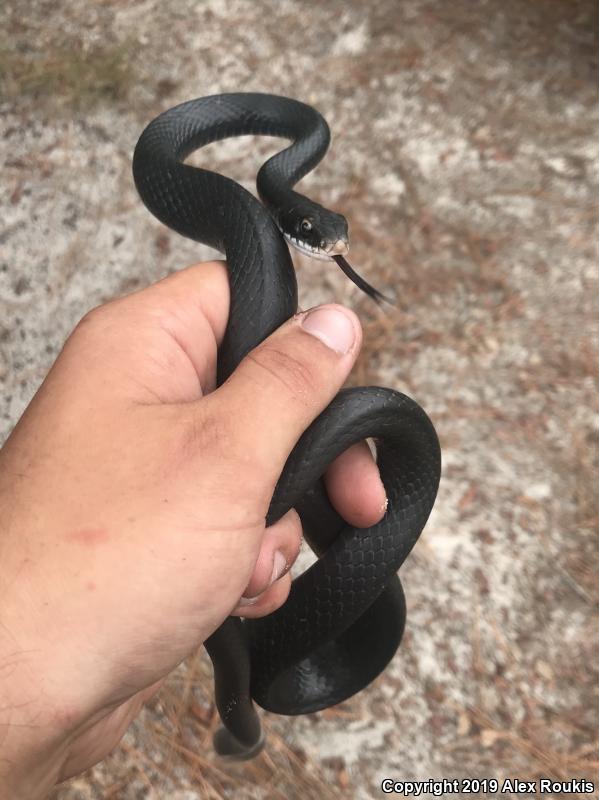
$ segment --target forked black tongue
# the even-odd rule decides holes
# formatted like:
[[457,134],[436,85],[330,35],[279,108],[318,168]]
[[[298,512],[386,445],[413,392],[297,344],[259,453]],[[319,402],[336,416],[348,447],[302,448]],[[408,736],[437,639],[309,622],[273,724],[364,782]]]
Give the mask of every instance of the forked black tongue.
[[333,258],[344,272],[356,286],[364,292],[378,304],[381,305],[382,301],[393,304],[392,300],[380,292],[372,286],[355,271],[343,256],[339,255],[333,255]]

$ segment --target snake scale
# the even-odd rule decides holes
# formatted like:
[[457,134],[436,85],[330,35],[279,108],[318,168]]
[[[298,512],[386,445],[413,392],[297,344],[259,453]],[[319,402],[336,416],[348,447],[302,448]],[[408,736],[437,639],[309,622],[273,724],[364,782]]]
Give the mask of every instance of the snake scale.
[[[396,573],[421,533],[433,506],[440,478],[440,447],[432,423],[417,403],[399,391],[378,387],[343,389],[297,442],[278,481],[266,519],[270,525],[293,507],[299,512],[305,537],[319,559],[293,582],[289,598],[281,608],[262,619],[246,620],[231,617],[204,643],[214,665],[216,703],[224,726],[215,735],[215,750],[226,757],[250,758],[264,745],[261,725],[253,702],[274,713],[290,715],[314,712],[340,702],[362,689],[384,669],[400,644],[406,617],[404,594]],[[159,220],[182,235],[216,248],[226,255],[231,291],[230,317],[217,362],[217,384],[224,382],[245,355],[297,311],[297,285],[288,243],[317,258],[337,263],[360,288],[379,301],[382,296],[353,270],[345,259],[348,247],[346,219],[294,191],[292,187],[322,159],[330,142],[329,128],[321,114],[309,105],[281,96],[253,93],[232,93],[199,98],[167,110],[147,125],[137,144],[133,160],[134,182],[145,205]],[[352,528],[332,509],[321,477],[329,464],[352,444],[370,436],[376,441],[378,467],[390,502],[383,520],[367,529]],[[270,159],[258,171],[257,187],[262,203],[231,178],[183,163],[191,152],[213,141],[250,134],[283,137],[292,143]]]

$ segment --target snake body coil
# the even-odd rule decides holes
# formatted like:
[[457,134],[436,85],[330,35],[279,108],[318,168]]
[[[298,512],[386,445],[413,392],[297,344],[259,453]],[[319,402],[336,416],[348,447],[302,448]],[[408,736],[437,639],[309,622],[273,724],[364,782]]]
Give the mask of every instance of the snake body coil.
[[[230,617],[205,644],[214,664],[217,705],[225,728],[214,738],[219,753],[240,758],[252,757],[263,746],[260,724],[252,702],[279,714],[300,714],[320,710],[348,698],[372,681],[392,658],[401,639],[405,621],[405,603],[397,572],[423,529],[434,502],[440,477],[440,450],[435,430],[423,410],[409,397],[390,389],[372,387],[342,390],[298,441],[278,482],[266,521],[270,525],[294,506],[301,517],[305,538],[320,558],[294,581],[285,606],[265,618],[245,621]],[[230,276],[231,302],[228,327],[218,355],[217,379],[219,386],[250,351],[297,311],[297,287],[293,265],[285,239],[321,258],[334,258],[344,269],[351,270],[343,258],[348,230],[344,219],[293,191],[292,186],[321,160],[329,144],[329,128],[315,109],[292,99],[270,95],[237,93],[200,98],[170,109],[151,122],[140,137],[133,160],[134,181],[144,203],[164,224],[184,235],[224,252]],[[321,477],[332,460],[352,444],[368,437],[376,439],[378,465],[390,504],[382,521],[366,530],[351,527],[332,509]],[[265,163],[258,174],[258,189],[264,205],[234,181],[213,172],[181,163],[190,152],[210,142],[247,133],[291,138],[292,144]],[[370,294],[378,294],[355,274],[350,276]]]

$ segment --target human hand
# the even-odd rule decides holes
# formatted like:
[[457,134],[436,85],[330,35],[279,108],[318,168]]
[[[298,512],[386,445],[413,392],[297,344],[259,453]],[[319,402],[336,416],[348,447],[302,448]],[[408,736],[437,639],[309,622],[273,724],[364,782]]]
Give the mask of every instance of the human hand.
[[[224,263],[208,262],[177,273],[153,286],[93,310],[75,329],[49,374],[0,453],[0,676],[0,791],[13,798],[43,797],[55,784],[101,760],[115,746],[142,705],[157,689],[164,678],[230,615],[261,616],[282,605],[291,585],[288,571],[300,547],[301,525],[294,510],[267,529],[264,518],[281,469],[299,436],[337,393],[354,363],[362,338],[356,315],[337,306],[335,321],[323,335],[345,337],[345,355],[307,334],[323,313],[297,315],[246,357],[228,381],[215,391],[216,353],[227,323],[229,294]],[[367,445],[353,446],[330,466],[325,479],[333,506],[353,525],[369,526],[384,516],[385,493]]]

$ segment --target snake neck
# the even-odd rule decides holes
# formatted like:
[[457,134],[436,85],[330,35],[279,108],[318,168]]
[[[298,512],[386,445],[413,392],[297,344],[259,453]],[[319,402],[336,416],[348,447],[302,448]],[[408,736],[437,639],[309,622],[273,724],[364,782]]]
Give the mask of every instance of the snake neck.
[[296,276],[289,250],[272,217],[250,193],[243,190],[225,204],[222,220],[223,238],[222,250],[225,254],[229,271],[230,297],[229,322],[218,354],[217,381],[219,385],[230,375],[246,354],[273,332],[296,312],[298,303]]
[[[201,98],[184,103],[160,115],[146,127],[136,147],[133,162],[134,179],[143,202],[158,219],[179,233],[223,252],[226,256],[230,279],[231,299],[229,324],[219,353],[218,382],[224,381],[247,353],[294,313],[297,307],[297,287],[291,257],[272,215],[279,202],[285,208],[298,197],[292,190],[293,184],[314,167],[326,152],[330,136],[327,124],[318,112],[298,101],[281,97],[274,102],[271,95],[236,93]],[[248,134],[278,136],[292,139],[292,144],[265,163],[258,176],[258,191],[267,209],[236,182],[220,174],[182,163],[191,152],[213,141]]]

